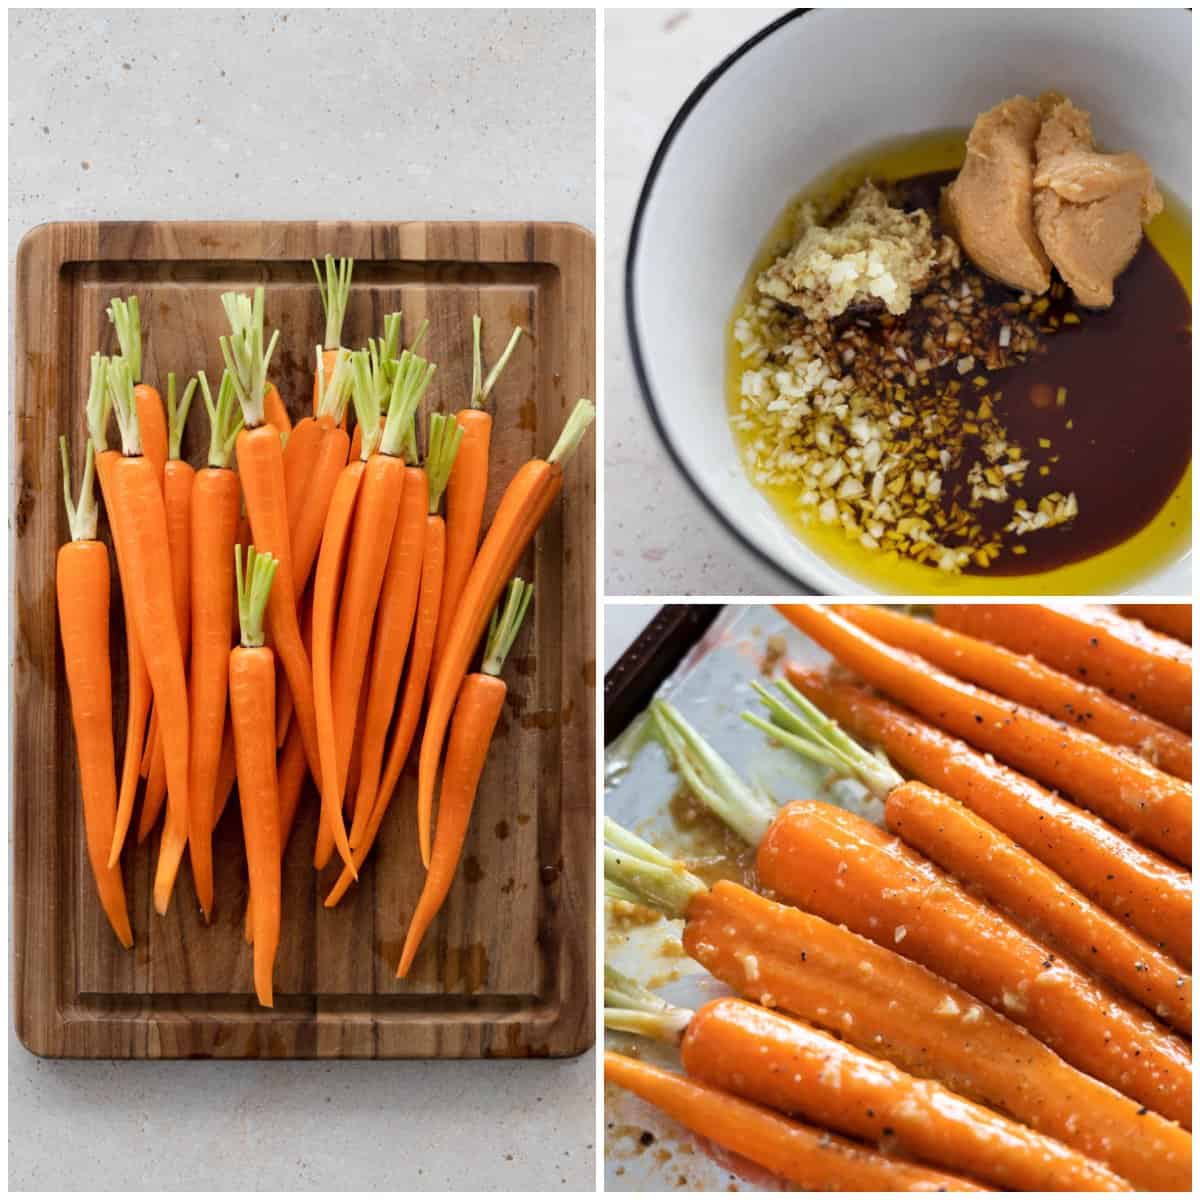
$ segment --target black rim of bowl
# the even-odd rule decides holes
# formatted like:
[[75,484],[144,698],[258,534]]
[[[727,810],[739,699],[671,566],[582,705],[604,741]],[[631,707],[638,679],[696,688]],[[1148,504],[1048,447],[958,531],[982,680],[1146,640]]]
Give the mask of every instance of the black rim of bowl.
[[817,594],[812,585],[801,579],[757,545],[735,525],[704,491],[683,461],[666,432],[656,399],[648,379],[634,308],[633,282],[645,211],[664,161],[680,130],[700,101],[736,62],[780,29],[805,15],[810,9],[797,9],[776,19],[744,42],[701,79],[677,112],[656,150],[641,190],[635,211],[625,263],[625,322],[636,378],[656,432],[674,464],[707,510],[755,559],[787,578],[800,589],[809,594]]

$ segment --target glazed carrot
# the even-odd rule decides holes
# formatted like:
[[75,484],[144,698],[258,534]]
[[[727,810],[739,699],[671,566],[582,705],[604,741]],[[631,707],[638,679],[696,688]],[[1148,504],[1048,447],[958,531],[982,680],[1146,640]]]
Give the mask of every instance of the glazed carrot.
[[[667,1039],[683,1024],[681,1059],[689,1077],[773,1110],[816,1123],[880,1150],[1009,1190],[1092,1191],[1130,1190],[1130,1185],[1106,1168],[1058,1142],[956,1094],[934,1081],[919,1079],[812,1026],[735,997],[712,1000],[693,1013],[668,1006],[664,1011],[658,998],[606,969],[605,1024]],[[612,1012],[620,1014],[614,1025],[609,1023]],[[610,1010],[612,1002],[629,1006]]]
[[[232,337],[222,337],[221,347],[242,408],[245,426],[236,439],[237,463],[252,533],[261,553],[269,553],[278,562],[275,582],[269,593],[267,618],[274,651],[283,662],[310,768],[318,780],[320,763],[313,696],[312,670],[300,634],[290,551],[290,538],[280,436],[273,427],[264,423],[263,398],[267,367],[279,334],[277,330],[264,350],[263,341],[264,291],[257,287],[253,299],[229,293],[221,297],[233,327]],[[349,859],[349,848],[343,836],[338,841],[339,850]]]
[[455,698],[489,616],[507,579],[512,575],[525,548],[532,539],[562,486],[562,463],[573,452],[594,418],[595,408],[586,400],[578,401],[555,446],[546,460],[532,459],[522,466],[508,486],[470,572],[448,633],[433,681],[419,759],[418,792],[418,825],[423,863],[428,864],[434,790],[441,754]]
[[1145,850],[1095,816],[1079,808],[877,696],[858,683],[833,679],[826,673],[788,665],[787,678],[822,711],[847,728],[856,737],[882,749],[903,773],[949,794],[996,827],[1114,917],[1123,922],[1185,966],[1191,962],[1191,877],[1188,872]]
[[937,622],[1035,657],[1047,665],[1080,678],[1156,718],[1191,733],[1191,648],[1096,605],[980,605],[938,605],[934,611]]
[[1149,846],[1187,864],[1191,856],[1191,786],[1164,774],[1128,751],[1109,746],[1092,735],[1015,704],[937,670],[921,658],[889,646],[824,607],[800,604],[778,606],[782,614],[853,672],[945,729],[1048,785],[1061,788],[1076,801]]
[[168,458],[169,440],[168,423],[160,395],[156,389],[142,382],[142,347],[139,300],[135,295],[126,300],[114,299],[106,311],[117,335],[121,356],[130,366],[134,387],[134,400],[137,411],[143,453],[153,465],[161,486],[165,464]]
[[533,587],[518,578],[511,583],[505,603],[493,615],[481,671],[466,676],[458,697],[450,733],[429,870],[408,929],[397,972],[398,979],[406,977],[428,927],[439,912],[455,876],[482,772],[507,691],[500,674],[532,600]]
[[325,272],[323,277],[320,264],[314,259],[312,263],[317,278],[321,301],[326,320],[325,335],[323,344],[325,348],[317,373],[314,377],[313,400],[313,411],[316,415],[319,411],[322,382],[327,385],[334,371],[341,340],[346,308],[348,303],[353,266],[353,258],[336,259],[331,255],[326,255],[324,260]]
[[281,913],[281,853],[280,814],[273,719],[275,671],[272,651],[264,645],[263,618],[277,565],[269,554],[259,554],[250,546],[243,571],[240,545],[235,551],[241,643],[229,653],[229,698],[236,753],[238,790],[253,905],[253,952],[255,991],[260,1005],[273,1007],[273,968],[278,945]]
[[[390,741],[382,779],[362,838],[353,850],[355,868],[361,867],[375,840],[408,757],[420,715],[432,656],[442,587],[445,534],[443,519],[435,513],[426,517],[416,617],[400,709]],[[440,471],[435,479],[436,458],[445,456],[442,449],[452,444],[456,427],[440,414],[433,414],[431,421],[431,443],[427,474],[430,480],[430,508],[435,507],[435,491],[439,496],[445,475]],[[336,905],[355,878],[350,869],[344,869],[325,901],[326,908]]]
[[291,434],[293,427],[289,414],[275,385],[268,384],[264,397],[264,414],[267,422],[276,428],[280,435],[286,436]]
[[176,618],[168,549],[167,523],[161,488],[149,461],[140,452],[139,430],[132,392],[132,376],[127,363],[115,362],[108,371],[108,384],[122,434],[123,456],[113,469],[117,518],[128,555],[134,616],[160,717],[168,786],[167,815],[155,878],[155,907],[160,914],[166,911],[187,839],[189,730],[187,683]]
[[[364,716],[360,772],[355,795],[355,817],[349,836],[352,851],[358,849],[378,793],[388,732],[409,647],[421,585],[427,522],[441,524],[440,518],[428,516],[429,494],[428,476],[422,467],[408,466],[400,513],[397,521],[380,596]],[[430,609],[436,609],[429,594]]]
[[894,787],[885,799],[887,829],[1006,914],[1035,937],[1074,960],[1076,964],[1140,1004],[1186,1037],[1191,1031],[1191,978],[1166,956],[1091,903],[1086,898],[993,827],[954,800],[922,784],[910,783]]
[[1155,631],[1190,645],[1192,641],[1192,612],[1190,604],[1124,604],[1117,606],[1117,610],[1121,615],[1138,621]]
[[112,726],[112,690],[109,640],[110,568],[107,547],[97,539],[98,512],[94,494],[95,448],[89,439],[78,505],[72,499],[66,437],[60,438],[64,493],[70,538],[57,552],[56,585],[59,625],[76,745],[87,849],[100,903],[119,942],[127,949],[133,942],[120,866],[108,863],[117,809],[117,788]]
[[473,373],[470,406],[457,411],[454,419],[463,430],[462,444],[447,489],[447,552],[438,633],[435,645],[435,663],[440,656],[478,547],[488,486],[492,417],[486,410],[487,401],[522,333],[520,325],[514,329],[503,352],[485,379],[482,372],[481,319],[476,314],[473,318]]
[[699,1135],[706,1137],[802,1189],[850,1191],[980,1191],[970,1182],[877,1153],[823,1131],[786,1118],[770,1110],[634,1058],[606,1050],[604,1061],[606,1082],[633,1092]]
[[199,373],[200,386],[211,426],[207,465],[195,475],[191,530],[190,606],[193,635],[189,679],[191,726],[190,768],[189,851],[197,896],[206,919],[210,917],[213,900],[212,834],[216,821],[217,792],[227,708],[229,652],[233,637],[235,596],[233,550],[238,533],[241,501],[239,480],[228,463],[242,423],[231,373],[224,372],[215,404],[204,372]]
[[1089,732],[1111,744],[1126,747],[1177,778],[1191,782],[1191,739],[1180,731],[1114,699],[1101,690],[1045,666],[1038,661],[925,620],[919,620],[879,606],[838,605],[836,611],[880,640],[918,655],[950,674]]
[[366,430],[360,458],[365,465],[350,539],[337,617],[338,632],[332,664],[332,704],[335,758],[327,765],[322,745],[322,778],[334,791],[333,804],[342,807],[359,704],[375,617],[391,544],[401,506],[406,468],[402,453],[404,438],[437,367],[405,350],[396,364],[386,424],[377,442],[380,414],[378,400],[379,378],[373,379],[369,355],[360,351],[354,355],[355,378],[354,399],[360,427]]
[[761,884],[780,898],[890,947],[959,985],[982,1002],[1000,1010],[1058,1052],[1065,1060],[1187,1128],[1191,1119],[1190,1057],[1186,1045],[996,912],[922,858],[858,815],[819,801],[798,801],[783,807],[757,849],[756,866]]

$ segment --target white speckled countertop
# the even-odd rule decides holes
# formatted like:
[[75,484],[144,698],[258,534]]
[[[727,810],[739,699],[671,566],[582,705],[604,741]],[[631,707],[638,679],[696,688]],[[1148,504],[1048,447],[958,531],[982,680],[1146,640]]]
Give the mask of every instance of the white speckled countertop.
[[[19,238],[36,223],[69,219],[302,218],[557,219],[595,226],[594,17],[592,11],[450,11],[27,10],[9,13],[9,279]],[[590,1190],[595,1182],[594,1053],[567,1061],[515,1063],[130,1063],[43,1061],[26,1052],[9,1029],[9,1185],[12,1190]]]
[[[703,76],[738,46],[785,10],[711,9],[638,10],[610,9],[605,14],[605,356],[605,586],[607,596],[672,595],[789,594],[796,585],[745,550],[708,512],[671,461],[651,423],[630,365],[623,299],[625,257],[632,218],[648,166],[674,115]],[[637,487],[621,487],[620,480],[637,479]]]

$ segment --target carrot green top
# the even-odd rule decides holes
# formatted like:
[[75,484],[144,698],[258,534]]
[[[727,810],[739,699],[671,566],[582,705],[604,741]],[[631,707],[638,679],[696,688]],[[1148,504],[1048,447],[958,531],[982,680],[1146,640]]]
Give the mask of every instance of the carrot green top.
[[182,436],[197,385],[197,378],[191,378],[185,388],[182,401],[176,406],[176,377],[174,372],[168,372],[167,377],[168,451],[168,458],[175,460],[180,459]]
[[589,400],[580,398],[566,422],[558,440],[546,461],[552,463],[565,463],[577,448],[595,416],[595,407]]
[[401,354],[394,366],[391,389],[387,407],[387,418],[379,445],[379,452],[393,456],[401,455],[415,427],[415,413],[437,369],[435,365],[406,349]]
[[207,461],[209,468],[227,469],[237,436],[243,426],[243,418],[235,397],[235,388],[232,374],[227,368],[222,375],[217,401],[214,405],[209,384],[205,372],[199,371],[198,378],[210,424],[210,437]]
[[142,366],[142,351],[139,302],[137,296],[132,296],[127,300],[115,299],[111,302],[106,311],[116,331],[121,354],[130,364],[134,384],[141,382]]
[[264,615],[278,563],[270,553],[257,553],[253,544],[247,549],[244,570],[242,559],[242,546],[235,545],[235,573],[242,647],[252,648],[264,645]]
[[442,496],[450,476],[463,434],[463,429],[456,421],[442,413],[434,413],[430,418],[427,452],[426,471],[428,479],[430,515],[436,515],[439,510]]
[[657,994],[605,963],[604,1023],[607,1028],[668,1041],[677,1041],[690,1023],[694,1013],[690,1010],[672,1005]]
[[110,407],[116,416],[122,440],[122,451],[125,456],[135,457],[143,454],[138,416],[134,395],[134,387],[131,367],[127,360],[121,357],[110,360],[106,374],[106,380]]
[[274,331],[264,350],[264,320],[265,290],[261,286],[254,289],[253,299],[245,294],[231,292],[222,294],[221,301],[231,325],[231,335],[220,337],[220,344],[225,363],[233,376],[237,396],[242,408],[246,427],[255,428],[265,422],[264,401],[266,392],[268,366],[279,337],[279,330]]
[[510,582],[505,600],[492,612],[481,671],[493,676],[500,676],[507,657],[518,634],[533,597],[534,587],[518,577]]
[[91,438],[87,440],[85,462],[78,503],[74,503],[71,491],[69,454],[66,436],[60,436],[60,449],[63,477],[64,498],[71,540],[76,541],[95,540],[98,526],[98,510],[94,492],[94,470],[95,448]]
[[342,329],[348,300],[353,269],[353,258],[336,259],[331,255],[326,255],[324,260],[325,272],[323,277],[321,266],[315,258],[312,263],[317,279],[326,320],[324,344],[331,349],[340,348]]
[[111,400],[108,390],[107,375],[112,360],[96,351],[91,357],[89,394],[86,407],[86,421],[89,436],[97,452],[105,452],[108,448],[107,428],[111,412]]
[[476,314],[473,318],[473,369],[471,407],[479,409],[485,407],[486,401],[514,350],[523,331],[520,326],[515,326],[505,349],[484,380],[482,372],[481,335],[481,318]]
[[324,348],[318,344],[316,348],[318,398],[317,416],[331,416],[334,423],[340,425],[351,396],[353,375],[351,352],[345,349],[338,349],[334,367],[327,384],[323,367]]
[[604,823],[604,867],[605,889],[607,897],[655,908],[669,916],[678,918],[684,916],[693,897],[707,889],[703,881],[679,863],[606,816]]

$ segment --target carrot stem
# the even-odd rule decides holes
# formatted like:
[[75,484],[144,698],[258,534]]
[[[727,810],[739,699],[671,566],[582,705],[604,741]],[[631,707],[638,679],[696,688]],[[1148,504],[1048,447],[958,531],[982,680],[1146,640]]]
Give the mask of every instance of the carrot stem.
[[519,578],[514,578],[510,585],[505,602],[494,610],[490,621],[483,662],[481,667],[482,673],[497,676],[501,674],[506,659],[518,634],[534,594],[534,586]]
[[442,497],[449,479],[463,434],[462,428],[452,418],[440,413],[435,413],[431,416],[428,438],[426,469],[429,483],[429,513],[436,516],[439,511]]
[[484,380],[482,370],[481,333],[481,319],[477,314],[473,316],[473,366],[471,408],[483,409],[490,394],[512,354],[523,331],[519,325],[515,327],[503,352]]
[[706,890],[705,882],[686,870],[684,866],[606,816],[604,823],[604,878],[634,897],[637,903],[656,909],[673,918],[685,917],[691,899]]
[[562,464],[573,454],[595,417],[595,407],[588,399],[580,399],[576,404],[562,430],[559,438],[551,452],[545,461],[552,464]]
[[405,349],[395,363],[392,384],[387,407],[387,418],[379,443],[380,452],[393,456],[401,456],[410,432],[414,427],[416,409],[424,396],[437,369],[435,365]]
[[694,1014],[691,1010],[671,1005],[654,992],[605,963],[605,985],[603,1019],[606,1028],[669,1042],[679,1042]]
[[349,295],[354,262],[352,258],[337,259],[327,254],[324,259],[325,275],[322,275],[321,266],[315,258],[312,263],[317,279],[326,320],[324,344],[331,349],[338,349],[341,345],[341,336]]
[[109,318],[115,329],[122,358],[128,362],[132,375],[132,380],[135,385],[141,382],[142,372],[142,353],[139,299],[132,295],[128,300],[116,299],[112,300],[106,311]]
[[203,370],[198,373],[200,387],[210,422],[210,439],[207,460],[208,466],[217,469],[224,469],[228,467],[238,435],[242,430],[244,422],[240,407],[237,402],[233,374],[227,369],[222,374],[217,400],[214,404],[208,380]]
[[135,457],[143,454],[137,409],[134,397],[134,384],[130,364],[125,358],[110,360],[106,376],[110,407],[116,416],[121,436],[123,454],[127,457]]
[[235,575],[242,646],[249,648],[265,645],[264,616],[272,585],[279,563],[270,553],[258,553],[252,544],[246,552],[244,570],[242,560],[242,548],[239,543],[235,548]]
[[229,292],[222,295],[221,300],[231,327],[231,334],[220,338],[220,346],[227,367],[233,375],[235,387],[248,427],[253,428],[262,424],[265,418],[265,401],[268,367],[279,337],[279,331],[275,330],[264,350],[264,326],[265,288],[255,287],[253,298],[241,293]]
[[84,471],[81,483],[79,499],[77,503],[73,500],[70,484],[70,466],[67,440],[65,436],[60,436],[60,451],[63,474],[64,498],[72,541],[95,540],[98,526],[98,508],[94,491],[95,459],[95,448],[91,438],[87,441]]
[[197,385],[197,379],[193,378],[188,381],[181,401],[176,405],[176,377],[174,372],[168,372],[167,377],[168,447],[168,458],[175,460],[180,459],[183,433]]

